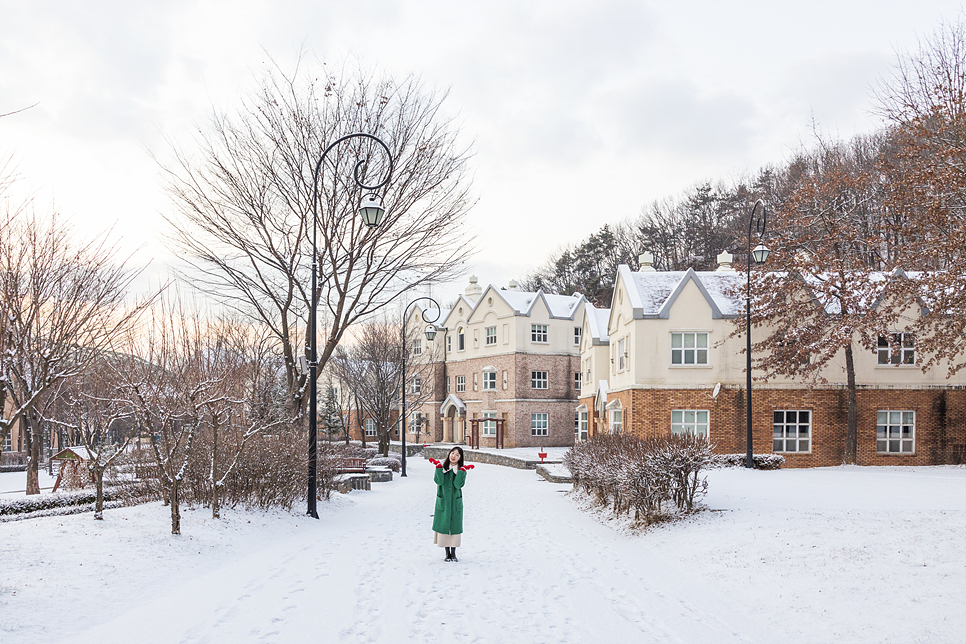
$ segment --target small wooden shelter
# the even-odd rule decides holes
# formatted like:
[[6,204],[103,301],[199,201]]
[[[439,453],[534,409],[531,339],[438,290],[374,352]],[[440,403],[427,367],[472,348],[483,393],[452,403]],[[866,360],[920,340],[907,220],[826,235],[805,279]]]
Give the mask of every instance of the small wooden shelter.
[[51,458],[55,461],[60,461],[60,465],[57,478],[51,492],[56,492],[64,479],[65,474],[83,485],[94,482],[90,474],[87,463],[95,458],[85,445],[64,448]]

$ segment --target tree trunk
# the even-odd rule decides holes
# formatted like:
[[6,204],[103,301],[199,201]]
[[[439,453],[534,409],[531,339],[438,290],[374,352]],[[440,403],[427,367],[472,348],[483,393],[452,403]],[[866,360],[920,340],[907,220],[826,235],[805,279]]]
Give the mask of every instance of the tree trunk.
[[845,464],[855,464],[857,455],[857,406],[856,383],[853,349],[850,343],[846,348],[846,362],[848,397],[847,427],[846,434],[844,460]]
[[383,456],[387,457],[388,453],[390,438],[390,430],[387,429],[379,432],[379,451]]
[[180,535],[180,512],[179,487],[180,481],[174,480],[171,485],[170,490],[170,503],[171,511],[172,535]]
[[38,423],[30,417],[33,414],[28,414],[23,417],[28,429],[25,433],[29,455],[27,470],[26,491],[26,495],[40,495],[39,478],[39,466],[42,438]]
[[95,512],[94,516],[95,520],[103,520],[103,482],[104,468],[97,466],[93,467],[93,473],[95,477],[96,493]]
[[220,513],[218,496],[217,473],[216,469],[218,453],[218,422],[216,416],[213,421],[212,457],[210,474],[211,478],[211,497],[212,519],[220,519]]

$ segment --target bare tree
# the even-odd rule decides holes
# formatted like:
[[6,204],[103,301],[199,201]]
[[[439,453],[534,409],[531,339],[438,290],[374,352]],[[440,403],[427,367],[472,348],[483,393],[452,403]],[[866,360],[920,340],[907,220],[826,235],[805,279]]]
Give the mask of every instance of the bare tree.
[[172,246],[191,264],[190,281],[216,300],[267,327],[280,344],[292,408],[304,413],[308,392],[305,376],[296,367],[306,345],[306,313],[312,299],[307,287],[311,254],[307,247],[312,224],[313,170],[327,144],[350,132],[375,134],[388,143],[395,165],[394,177],[385,189],[386,219],[380,228],[368,229],[354,213],[363,195],[351,179],[358,162],[369,183],[386,172],[388,162],[370,140],[351,139],[331,155],[322,172],[320,191],[320,295],[327,326],[324,344],[319,353],[319,369],[325,365],[349,326],[394,301],[404,289],[453,277],[461,269],[470,251],[464,220],[470,205],[466,149],[459,146],[455,124],[442,115],[443,93],[428,90],[413,76],[399,82],[360,71],[337,74],[324,67],[318,80],[314,71],[299,67],[290,76],[275,69],[267,74],[258,92],[243,101],[236,113],[216,115],[210,128],[199,135],[197,157],[176,149],[177,161],[168,171],[168,188],[179,214],[170,217]]
[[954,23],[942,23],[932,35],[921,40],[918,50],[899,55],[892,76],[881,83],[877,92],[879,112],[890,122],[896,148],[894,157],[884,171],[889,177],[887,203],[893,213],[900,213],[907,218],[906,233],[902,239],[902,247],[925,268],[931,270],[920,276],[922,301],[927,307],[915,326],[917,354],[921,348],[926,359],[922,363],[923,370],[944,362],[950,376],[966,366],[966,238],[966,17],[962,16]]
[[[793,165],[797,171],[796,185],[785,202],[776,209],[773,230],[780,231],[768,241],[773,247],[767,271],[753,271],[752,326],[764,328],[765,334],[758,333],[752,350],[760,356],[756,363],[766,379],[780,375],[806,380],[814,384],[827,382],[830,364],[844,353],[848,398],[845,462],[855,463],[857,444],[857,388],[854,359],[856,346],[875,352],[880,337],[892,337],[890,333],[910,302],[909,282],[899,279],[884,283],[881,272],[888,268],[888,240],[894,237],[889,219],[883,216],[882,193],[876,170],[879,150],[875,139],[857,139],[848,144],[825,144],[817,152],[802,155]],[[743,315],[736,319],[736,335],[746,333]],[[733,294],[744,300],[744,285]]]
[[105,472],[117,462],[137,435],[132,420],[133,413],[128,401],[115,396],[120,383],[118,372],[131,357],[106,352],[92,362],[84,372],[62,382],[53,397],[53,403],[43,412],[43,420],[67,430],[71,436],[78,437],[90,456],[87,465],[95,485],[96,495],[94,520],[103,520],[104,485]]
[[73,228],[58,216],[42,217],[25,209],[8,210],[0,229],[0,314],[3,351],[0,361],[3,397],[13,405],[5,406],[0,424],[0,441],[16,422],[24,420],[29,455],[26,488],[28,494],[39,494],[38,470],[42,439],[41,419],[36,405],[57,384],[82,373],[110,344],[115,336],[134,323],[151,299],[128,303],[128,288],[139,272],[129,269],[106,233],[87,240],[80,239]]

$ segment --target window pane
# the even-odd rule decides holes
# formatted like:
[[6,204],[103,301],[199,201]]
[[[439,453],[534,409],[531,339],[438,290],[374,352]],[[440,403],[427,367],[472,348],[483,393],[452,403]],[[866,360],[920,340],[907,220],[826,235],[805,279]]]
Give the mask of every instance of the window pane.
[[784,422],[784,411],[774,411],[773,422],[777,424],[780,424]]
[[900,450],[899,446],[900,442],[901,441],[895,440],[890,440],[889,443],[889,452],[899,452]]
[[709,412],[702,410],[697,412],[696,419],[698,423],[704,424],[708,424],[708,416]]
[[671,333],[671,344],[672,348],[682,348],[683,344],[682,343],[682,334],[678,333]]
[[802,441],[799,441],[799,451],[801,452],[805,452],[809,451],[809,445],[808,441],[804,440],[800,440]]
[[672,350],[672,364],[682,364],[682,350],[678,349],[674,349],[676,350]]
[[903,441],[902,450],[904,452],[910,453],[913,452],[913,445],[912,441]]
[[810,415],[810,411],[800,411],[799,413],[798,411],[799,418],[799,422],[804,423],[808,423],[809,421]]
[[686,423],[693,424],[695,421],[695,411],[691,410],[684,410],[684,422]]
[[697,352],[697,364],[708,364],[708,353],[707,349],[699,349]]
[[901,423],[901,412],[897,411],[889,411],[889,424],[895,425]]
[[695,349],[684,349],[684,364],[695,364]]
[[882,440],[877,440],[877,451],[880,452],[885,452],[886,450],[886,441]]
[[886,438],[886,426],[884,425],[877,425],[877,438],[882,439]]
[[798,428],[799,433],[799,437],[802,438],[807,437],[809,433],[809,426],[807,425],[799,425]]
[[695,348],[695,334],[691,333],[685,333],[684,336],[684,348]]
[[797,422],[797,411],[785,411],[786,419],[786,423],[793,423]]
[[914,412],[909,411],[905,412],[902,412],[902,423],[911,425],[914,421]]
[[888,412],[882,411],[877,411],[877,424],[882,425],[886,424],[888,421]]
[[683,422],[683,411],[679,410],[672,410],[672,423],[679,424]]
[[783,437],[783,425],[777,424],[773,426],[773,438],[779,438]]
[[796,442],[794,441],[787,441],[786,447],[786,451],[791,452],[795,452],[796,450]]
[[708,348],[708,333],[700,333],[696,334],[697,338],[697,348]]
[[774,440],[773,443],[773,451],[778,452],[784,451],[783,448],[783,441],[781,440]]
[[793,425],[788,425],[790,426],[786,426],[786,433],[787,437],[792,438],[796,438],[796,427]]
[[902,425],[901,428],[901,432],[902,438],[908,439],[912,439],[912,425]]

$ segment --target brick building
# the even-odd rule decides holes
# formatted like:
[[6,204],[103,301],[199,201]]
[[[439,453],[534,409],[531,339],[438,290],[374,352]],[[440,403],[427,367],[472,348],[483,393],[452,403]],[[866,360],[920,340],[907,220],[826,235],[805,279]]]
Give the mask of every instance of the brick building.
[[[469,438],[473,418],[478,419],[482,446],[495,446],[497,422],[484,419],[500,419],[505,430],[503,447],[540,446],[564,446],[573,444],[580,375],[579,351],[581,330],[577,315],[586,300],[579,294],[568,296],[520,291],[514,281],[504,290],[491,285],[483,289],[472,276],[469,285],[452,307],[443,312],[435,340],[425,343],[428,358],[422,363],[435,365],[419,385],[425,399],[411,413],[422,414],[428,435],[445,442],[463,442]],[[414,310],[407,327],[421,328],[425,326],[420,311]]]
[[[745,276],[730,269],[730,255],[722,253],[718,271],[656,272],[647,253],[641,258],[641,272],[620,266],[605,330],[600,329],[600,310],[584,307],[584,329],[598,325],[596,344],[585,337],[580,349],[582,362],[607,369],[606,402],[601,406],[601,384],[583,386],[577,413],[588,412],[590,434],[596,431],[625,432],[644,437],[687,431],[709,436],[719,454],[745,452],[746,411],[744,336],[731,337],[734,318],[744,315],[743,303],[728,295],[732,288],[744,285]],[[947,378],[945,364],[922,373],[913,337],[903,335],[901,355],[892,355],[893,348],[884,346],[875,351],[855,351],[858,412],[858,465],[923,465],[966,462],[966,373]],[[838,465],[843,462],[847,421],[847,393],[843,354],[823,375],[828,383],[810,388],[803,383],[780,378],[754,384],[752,421],[755,453],[781,453],[790,467]],[[914,319],[919,310],[909,310],[903,319]],[[598,355],[604,345],[609,355],[605,362]],[[891,277],[882,274],[883,285]],[[598,424],[590,421],[597,412]]]

